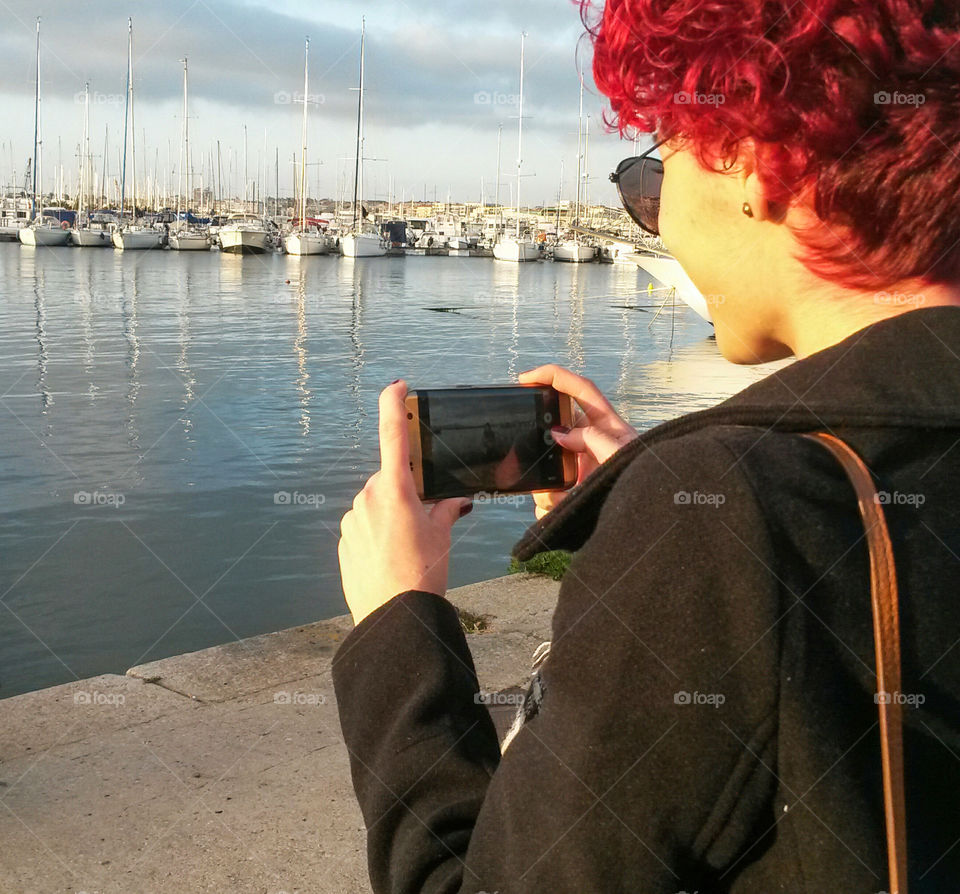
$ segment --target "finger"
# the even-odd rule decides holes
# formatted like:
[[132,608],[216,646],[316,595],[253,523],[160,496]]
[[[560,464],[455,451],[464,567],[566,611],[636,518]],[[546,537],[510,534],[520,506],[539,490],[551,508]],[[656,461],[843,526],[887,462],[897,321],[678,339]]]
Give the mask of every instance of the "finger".
[[612,406],[596,385],[589,379],[555,364],[549,364],[521,374],[519,379],[522,384],[536,383],[550,385],[560,392],[574,398],[594,422],[611,414],[616,415]]
[[553,371],[559,367],[554,364],[547,364],[518,374],[518,381],[523,384],[548,384],[552,381]]
[[533,493],[533,499],[535,506],[535,515],[537,519],[541,518],[553,509],[560,501],[563,497],[553,492]]
[[473,509],[473,503],[471,499],[457,498],[452,498],[435,503],[430,512],[430,518],[448,528],[452,528],[458,520]]
[[413,481],[409,465],[409,450],[407,420],[407,413],[404,402],[407,392],[407,385],[402,381],[396,381],[381,392],[379,400],[379,433],[381,464],[381,471],[385,480],[402,486],[408,482],[412,487]]

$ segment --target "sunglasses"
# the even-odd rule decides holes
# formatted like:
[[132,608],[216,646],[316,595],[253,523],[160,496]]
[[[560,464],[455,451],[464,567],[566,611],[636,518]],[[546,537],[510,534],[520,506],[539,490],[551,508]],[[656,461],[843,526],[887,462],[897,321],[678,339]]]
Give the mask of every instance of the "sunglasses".
[[621,161],[616,170],[609,177],[610,181],[616,184],[621,201],[629,216],[646,232],[653,235],[659,235],[658,221],[664,168],[661,160],[650,156],[652,152],[664,144],[667,140],[660,140],[639,156],[632,156]]

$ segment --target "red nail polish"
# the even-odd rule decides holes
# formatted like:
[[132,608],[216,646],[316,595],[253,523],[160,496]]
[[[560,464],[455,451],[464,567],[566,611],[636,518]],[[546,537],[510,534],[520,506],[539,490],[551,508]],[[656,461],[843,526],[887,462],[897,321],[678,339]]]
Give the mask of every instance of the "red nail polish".
[[462,506],[459,513],[459,517],[462,518],[473,511],[473,503],[469,503]]
[[390,383],[391,385],[391,386],[396,384],[400,382],[401,380],[399,379],[397,379]]
[[564,435],[569,434],[570,428],[566,426],[555,426],[551,428],[551,432],[557,434]]

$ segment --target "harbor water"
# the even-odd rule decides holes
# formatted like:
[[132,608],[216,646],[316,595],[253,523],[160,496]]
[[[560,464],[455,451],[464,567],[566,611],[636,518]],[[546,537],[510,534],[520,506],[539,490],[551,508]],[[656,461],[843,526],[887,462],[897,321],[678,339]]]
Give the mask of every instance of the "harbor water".
[[[769,372],[732,366],[719,357],[710,327],[683,306],[663,308],[646,275],[629,265],[508,264],[480,258],[408,257],[350,260],[334,257],[245,256],[164,252],[122,253],[107,249],[36,249],[0,243],[0,493],[0,697],[106,672],[120,673],[136,663],[345,613],[336,553],[340,517],[377,464],[377,396],[381,388],[401,375],[414,387],[510,382],[523,370],[553,360],[594,378],[621,412],[640,428],[713,404]],[[451,586],[504,574],[511,545],[533,519],[531,501],[480,506],[456,528]]]

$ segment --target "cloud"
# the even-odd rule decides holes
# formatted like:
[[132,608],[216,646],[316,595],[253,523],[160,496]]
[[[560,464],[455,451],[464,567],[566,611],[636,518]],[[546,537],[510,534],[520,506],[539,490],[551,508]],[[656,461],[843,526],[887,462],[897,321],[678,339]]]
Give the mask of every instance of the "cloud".
[[[312,114],[317,138],[346,152],[355,115],[360,12],[355,2],[230,2],[226,0],[167,0],[162,4],[134,4],[135,91],[138,127],[147,127],[148,143],[178,139],[182,68],[180,60],[189,56],[191,106],[205,115],[191,124],[199,144],[222,137],[233,144],[243,122],[281,145],[284,158],[298,146],[300,106],[282,100],[302,89],[303,37],[311,36],[311,92],[319,98]],[[583,31],[575,4],[560,0],[483,3],[449,0],[441,4],[415,4],[401,0],[367,0],[367,119],[372,137],[379,133],[390,139],[391,157],[411,158],[403,133],[428,128],[486,135],[485,154],[500,122],[508,134],[515,127],[520,29],[528,29],[525,113],[531,163],[559,168],[558,145],[568,146],[575,131],[578,87],[577,42]],[[48,138],[61,134],[68,145],[76,141],[80,113],[68,106],[88,80],[92,91],[104,96],[123,95],[126,73],[126,16],[85,0],[66,4],[43,1],[0,9],[0,47],[8,74],[4,89],[32,119],[34,16],[42,15],[44,123]],[[122,109],[102,104],[96,107],[97,128],[108,122],[114,134],[122,127]],[[600,148],[599,98],[591,98],[595,147]]]

